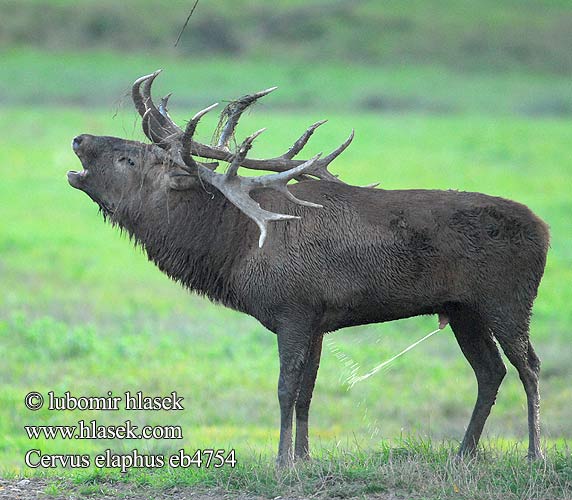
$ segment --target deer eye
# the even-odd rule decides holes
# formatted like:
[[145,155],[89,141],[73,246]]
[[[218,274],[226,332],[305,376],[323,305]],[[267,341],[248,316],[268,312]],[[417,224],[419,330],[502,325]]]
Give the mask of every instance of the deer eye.
[[118,161],[121,162],[125,162],[129,165],[133,167],[135,164],[134,160],[128,157],[123,156],[121,157],[120,157]]

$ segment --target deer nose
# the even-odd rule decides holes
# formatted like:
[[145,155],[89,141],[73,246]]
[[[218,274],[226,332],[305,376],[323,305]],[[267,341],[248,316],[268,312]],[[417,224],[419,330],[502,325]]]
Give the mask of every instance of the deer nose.
[[72,147],[74,151],[77,151],[79,148],[84,139],[84,136],[82,135],[75,137],[72,142]]

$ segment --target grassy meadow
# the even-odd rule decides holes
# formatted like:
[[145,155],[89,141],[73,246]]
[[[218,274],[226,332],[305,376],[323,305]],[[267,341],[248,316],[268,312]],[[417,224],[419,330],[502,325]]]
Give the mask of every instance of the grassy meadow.
[[[108,448],[123,454],[137,447],[141,452],[170,454],[180,448],[235,448],[239,467],[234,471],[133,470],[123,475],[107,470],[66,471],[64,483],[53,483],[45,491],[55,496],[74,483],[82,495],[99,493],[102,480],[161,488],[184,484],[249,492],[269,498],[281,494],[343,496],[343,491],[362,496],[390,491],[422,491],[426,498],[491,498],[496,491],[505,498],[571,498],[572,305],[572,116],[528,112],[547,95],[572,102],[572,89],[566,77],[521,74],[452,74],[425,66],[381,69],[330,64],[300,67],[268,61],[241,63],[223,58],[201,61],[131,56],[55,54],[23,49],[2,52],[2,64],[15,79],[0,79],[0,476],[37,475],[22,462],[27,450],[38,447],[45,453],[98,453]],[[326,117],[330,120],[312,138],[306,155],[335,148],[355,128],[356,140],[331,168],[350,184],[380,183],[385,188],[449,188],[480,191],[525,202],[551,226],[552,243],[545,275],[535,307],[530,336],[543,363],[541,378],[543,436],[549,459],[542,466],[525,464],[527,431],[525,395],[515,370],[511,366],[485,430],[482,459],[473,469],[450,459],[469,419],[477,392],[474,376],[448,327],[383,371],[348,390],[344,382],[351,372],[334,353],[341,352],[359,363],[362,374],[437,327],[435,316],[348,329],[327,336],[312,408],[310,438],[316,462],[278,477],[272,466],[278,440],[279,413],[276,392],[278,363],[275,337],[254,320],[188,293],[162,275],[128,239],[103,221],[93,201],[67,184],[65,172],[80,166],[69,145],[75,134],[88,133],[142,139],[139,119],[125,94],[132,80],[159,67],[166,71],[157,82],[157,96],[173,90],[172,115],[180,123],[209,103],[276,84],[282,87],[241,120],[238,137],[267,126],[267,132],[257,140],[250,156],[272,156],[285,150],[309,124]],[[167,395],[174,391],[184,398],[185,412],[30,412],[22,401],[31,390],[89,396],[141,391],[146,395]],[[131,419],[135,425],[180,424],[184,435],[183,441],[29,441],[22,426],[75,424],[79,419],[112,425]],[[208,142],[217,119],[212,115],[201,122],[198,137]],[[375,102],[406,103],[401,107],[376,106]],[[60,477],[62,469],[41,472]],[[374,100],[385,92],[390,101]]]

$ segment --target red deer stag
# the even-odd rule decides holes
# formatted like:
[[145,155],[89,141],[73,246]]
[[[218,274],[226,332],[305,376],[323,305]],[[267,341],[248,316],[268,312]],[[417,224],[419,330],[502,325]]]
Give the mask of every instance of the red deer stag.
[[[131,93],[150,144],[110,137],[80,135],[73,140],[73,148],[85,169],[67,173],[70,185],[87,193],[100,207],[104,217],[128,232],[145,250],[149,259],[174,280],[212,300],[252,316],[277,335],[280,368],[278,390],[281,418],[278,464],[288,464],[293,457],[308,458],[308,414],[321,354],[323,335],[344,327],[395,320],[419,315],[436,314],[449,321],[460,348],[475,372],[478,388],[476,404],[459,451],[462,456],[474,452],[506,371],[495,338],[520,375],[528,400],[529,458],[542,457],[539,442],[539,360],[529,339],[530,313],[545,266],[549,237],[547,225],[520,203],[479,193],[432,190],[390,190],[355,187],[341,182],[326,168],[350,144],[353,134],[328,156],[294,160],[321,122],[312,125],[283,155],[268,159],[246,158],[258,131],[246,139],[234,153],[228,148],[238,121],[245,108],[274,89],[243,97],[225,108],[215,145],[202,144],[192,138],[200,118],[215,106],[197,112],[182,131],[169,117],[166,97],[157,106],[151,98],[151,87],[159,71],[136,80]],[[239,167],[276,172],[258,177],[238,176]],[[218,163],[204,163],[196,158],[227,162],[226,173],[216,172]],[[297,438],[292,452],[292,423],[295,409]]]

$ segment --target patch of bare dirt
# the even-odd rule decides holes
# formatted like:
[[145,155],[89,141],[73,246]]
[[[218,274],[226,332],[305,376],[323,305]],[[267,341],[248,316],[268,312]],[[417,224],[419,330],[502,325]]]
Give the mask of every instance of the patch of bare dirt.
[[[150,500],[269,500],[265,497],[234,492],[226,492],[220,489],[202,490],[192,487],[180,486],[162,489],[136,485],[128,483],[102,483],[95,485],[77,485],[64,480],[39,478],[14,479],[8,480],[0,478],[0,499],[23,500]],[[377,494],[366,497],[374,500],[397,500],[403,497],[392,492]],[[305,500],[310,497],[287,496],[278,496],[273,500]],[[325,491],[323,495],[314,495],[310,498],[326,499],[331,497]],[[361,494],[358,498],[365,498]]]
[[147,499],[160,500],[172,499],[183,500],[204,500],[227,499],[252,500],[262,500],[262,497],[227,493],[217,490],[202,492],[190,487],[177,487],[162,489],[138,486],[126,483],[103,483],[84,491],[85,486],[77,485],[66,482],[57,482],[52,479],[33,478],[29,479],[0,480],[0,499],[21,500],[77,500],[81,499],[102,500],[143,500]]

